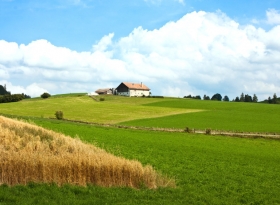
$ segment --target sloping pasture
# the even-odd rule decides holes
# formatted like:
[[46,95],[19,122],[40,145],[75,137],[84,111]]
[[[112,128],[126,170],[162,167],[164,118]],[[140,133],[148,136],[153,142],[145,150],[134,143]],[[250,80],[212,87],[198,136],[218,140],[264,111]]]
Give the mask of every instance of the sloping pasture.
[[156,170],[175,178],[177,186],[176,188],[164,188],[156,190],[141,189],[137,190],[122,188],[104,188],[93,186],[85,188],[77,188],[69,186],[64,186],[58,189],[54,184],[50,186],[31,184],[25,188],[21,187],[8,188],[4,186],[0,186],[0,201],[11,202],[5,204],[20,204],[24,202],[28,204],[36,203],[47,204],[150,204],[273,204],[280,204],[280,178],[279,174],[280,170],[279,162],[280,156],[280,141],[273,140],[234,138],[217,136],[195,135],[184,133],[173,133],[100,127],[46,119],[32,119],[36,124],[73,137],[79,136],[81,140],[92,143],[116,155],[122,156],[128,159],[136,159],[145,165],[150,163]]
[[175,128],[184,128],[186,127],[200,129],[204,129],[208,128],[212,129],[247,132],[267,132],[274,133],[272,132],[280,133],[280,119],[279,115],[280,111],[280,106],[272,104],[248,103],[223,102],[213,101],[185,100],[186,99],[175,99],[145,104],[146,107],[179,108],[203,110],[205,111],[201,112],[177,114],[168,116],[145,119],[141,119],[123,122],[119,124],[134,126],[156,127]]
[[[72,95],[69,96],[53,96],[48,100],[36,99],[26,100],[16,103],[0,104],[0,113],[28,116],[36,116],[31,120],[38,125],[73,137],[78,137],[82,140],[93,144],[115,155],[140,161],[144,166],[149,164],[164,175],[175,178],[177,188],[162,188],[155,190],[141,188],[137,190],[128,188],[104,188],[91,185],[85,188],[79,188],[72,186],[63,186],[59,188],[55,185],[37,184],[30,184],[25,187],[21,186],[9,187],[4,185],[0,186],[0,204],[157,204],[280,204],[280,174],[280,140],[235,138],[222,136],[210,136],[195,134],[125,129],[88,125],[48,119],[50,117],[54,117],[55,110],[63,110],[65,118],[84,121],[152,127],[174,127],[183,128],[187,127],[200,129],[209,128],[223,130],[230,130],[262,132],[279,132],[279,105],[205,101],[169,98],[160,99],[144,98],[129,98],[114,96],[106,96],[105,102],[97,102],[86,96]],[[189,111],[202,111],[194,113],[186,113]]]
[[[38,98],[25,100],[15,103],[4,103],[0,104],[0,113],[24,116],[29,116],[47,118],[55,118],[54,113],[59,110],[63,111],[65,119],[76,120],[99,123],[107,123],[114,124],[119,122],[137,119],[156,117],[192,112],[197,112],[201,110],[181,108],[144,106],[143,104],[166,100],[167,99],[145,98],[132,98],[116,96],[100,96],[105,98],[105,101],[96,101],[89,97],[83,94],[71,94],[66,95],[61,95],[53,96],[47,99]],[[101,97],[97,97],[98,100]]]

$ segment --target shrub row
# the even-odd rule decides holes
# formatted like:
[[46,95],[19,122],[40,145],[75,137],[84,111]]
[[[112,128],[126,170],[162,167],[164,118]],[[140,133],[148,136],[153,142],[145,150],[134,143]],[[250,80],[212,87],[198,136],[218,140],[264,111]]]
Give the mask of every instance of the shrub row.
[[22,101],[20,100],[24,99],[24,95],[20,94],[16,94],[8,95],[9,94],[0,96],[0,103],[4,103],[15,102]]

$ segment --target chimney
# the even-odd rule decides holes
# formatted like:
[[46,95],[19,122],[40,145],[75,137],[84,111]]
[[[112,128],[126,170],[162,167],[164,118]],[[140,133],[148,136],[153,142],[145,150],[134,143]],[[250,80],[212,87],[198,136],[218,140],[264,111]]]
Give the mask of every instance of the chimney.
[[144,84],[141,82],[141,87],[144,87],[142,85]]

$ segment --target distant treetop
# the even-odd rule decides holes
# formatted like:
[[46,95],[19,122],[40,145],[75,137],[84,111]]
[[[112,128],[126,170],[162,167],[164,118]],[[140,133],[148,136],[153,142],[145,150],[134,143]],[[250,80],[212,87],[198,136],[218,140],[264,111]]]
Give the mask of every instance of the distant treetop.
[[222,100],[222,96],[218,93],[216,93],[216,94],[212,96],[211,100],[215,100],[220,101]]
[[7,95],[11,93],[6,90],[6,86],[4,86],[0,85],[0,95]]

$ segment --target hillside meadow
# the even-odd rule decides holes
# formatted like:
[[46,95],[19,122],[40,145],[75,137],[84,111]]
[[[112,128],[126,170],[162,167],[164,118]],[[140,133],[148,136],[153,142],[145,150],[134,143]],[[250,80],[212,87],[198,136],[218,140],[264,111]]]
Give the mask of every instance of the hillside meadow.
[[65,119],[76,120],[95,123],[116,124],[132,126],[175,128],[183,129],[186,127],[193,129],[212,129],[245,132],[280,133],[280,119],[278,113],[280,113],[280,106],[275,104],[226,102],[173,98],[146,98],[138,97],[104,96],[105,101],[99,101],[100,97],[99,95],[96,101],[82,93],[78,94],[73,94],[57,95],[47,99],[38,98],[21,101],[17,103],[7,103],[0,104],[0,113],[22,116],[28,116],[46,118],[55,118],[54,113],[59,110],[63,111]]
[[48,118],[54,118],[54,112],[60,110],[64,112],[64,117],[68,119],[100,123],[108,123],[113,124],[124,121],[138,119],[171,115],[184,113],[201,111],[196,109],[177,108],[167,107],[165,108],[154,106],[147,107],[142,105],[144,104],[158,101],[161,99],[151,98],[131,98],[115,96],[106,96],[104,101],[99,101],[100,97],[97,97],[98,101],[96,101],[84,94],[69,94],[67,95],[59,95],[44,99],[40,98],[28,99],[15,103],[4,103],[0,104],[0,113],[7,114]]
[[205,129],[209,128],[211,129],[244,132],[261,132],[280,133],[280,120],[279,116],[280,110],[280,106],[273,104],[254,103],[234,102],[202,101],[198,100],[172,99],[169,100],[145,104],[146,107],[156,107],[169,108],[167,107],[186,109],[201,109],[201,112],[177,114],[168,116],[145,119],[139,119],[130,121],[122,122],[120,124],[132,126],[156,127],[175,128],[184,128],[186,127],[198,129]]
[[90,183],[87,187],[79,187],[65,184],[59,187],[55,184],[29,183],[25,186],[19,185],[10,187],[6,185],[0,186],[0,204],[152,204],[280,204],[280,164],[280,140],[238,138],[221,136],[210,136],[198,134],[126,129],[70,122],[52,119],[56,110],[63,110],[65,118],[96,123],[104,123],[151,127],[182,128],[188,127],[200,129],[207,128],[226,130],[232,130],[262,132],[279,132],[279,105],[206,101],[172,98],[130,98],[114,96],[105,96],[105,102],[96,101],[83,94],[56,95],[44,100],[40,98],[20,101],[16,103],[0,104],[0,112],[10,116],[15,115],[26,120],[30,123],[79,139],[84,142],[92,144],[107,151],[107,152],[129,160],[137,160],[145,166],[150,165],[154,168],[156,172],[175,180],[176,188],[167,187],[153,190],[142,187],[138,189],[121,187],[103,188]]
[[124,204],[280,204],[280,179],[279,175],[280,169],[279,163],[280,157],[280,141],[274,140],[238,138],[182,133],[175,133],[112,128],[45,119],[33,118],[33,123],[52,130],[74,137],[78,137],[82,140],[96,145],[115,155],[124,157],[128,159],[140,161],[144,166],[148,164],[152,165],[156,171],[175,179],[177,188],[160,188],[156,190],[151,190],[144,188],[139,189],[121,188],[104,188],[92,185],[85,188],[66,185],[58,188],[55,184],[48,185],[44,184],[29,184],[25,187],[21,186],[8,187],[1,185],[0,190],[0,203],[5,204],[32,204],[38,202],[42,204]]

